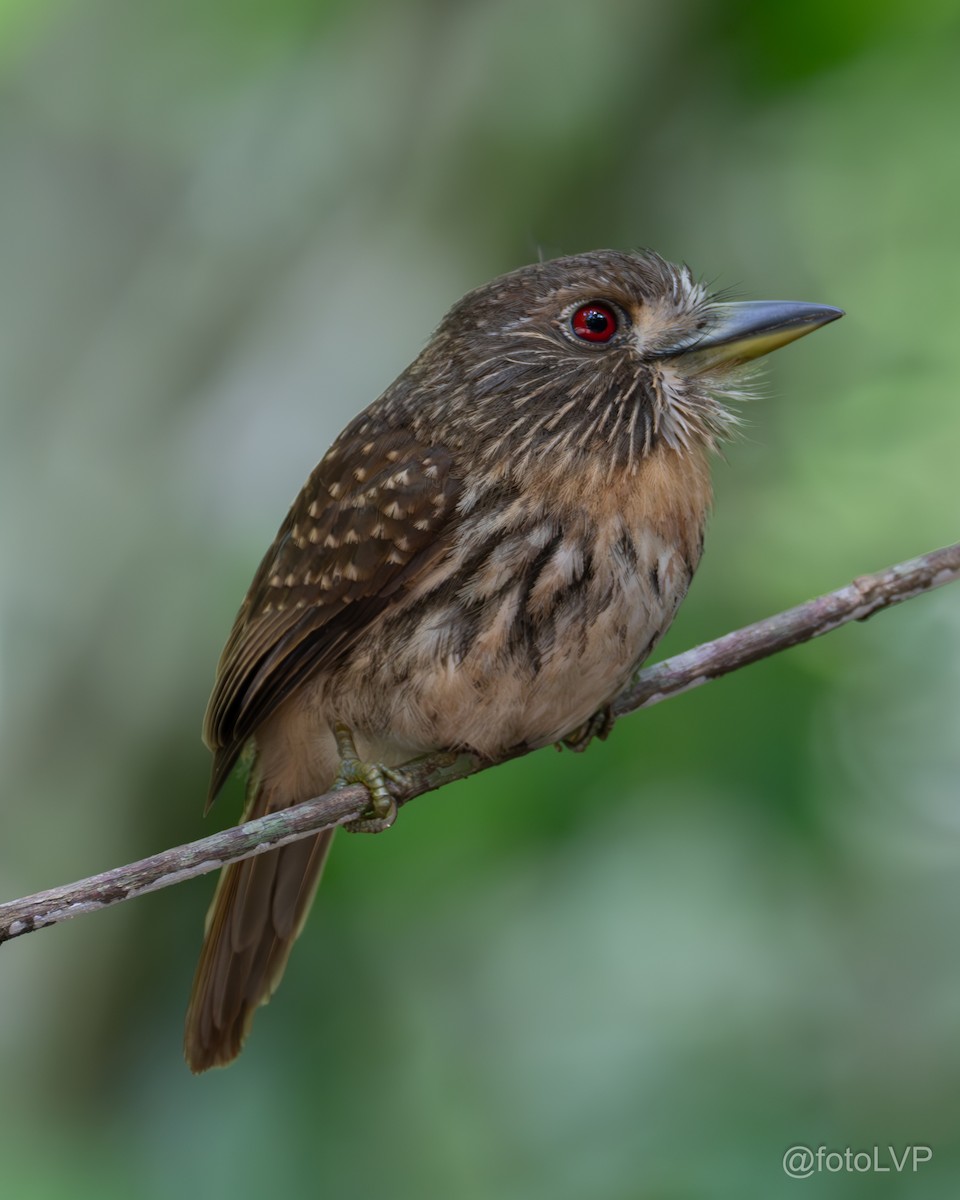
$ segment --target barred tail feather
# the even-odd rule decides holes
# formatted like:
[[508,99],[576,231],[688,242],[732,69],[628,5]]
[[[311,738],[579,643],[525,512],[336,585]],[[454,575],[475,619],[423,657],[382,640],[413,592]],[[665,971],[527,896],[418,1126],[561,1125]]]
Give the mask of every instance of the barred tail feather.
[[[267,1002],[279,984],[294,943],[302,929],[317,888],[335,831],[331,830],[230,866],[223,869],[207,919],[204,942],[194,980],[185,1025],[184,1051],[187,1064],[194,1073],[229,1064],[240,1052],[258,1006]],[[278,795],[252,774],[245,821],[296,803],[295,798]]]

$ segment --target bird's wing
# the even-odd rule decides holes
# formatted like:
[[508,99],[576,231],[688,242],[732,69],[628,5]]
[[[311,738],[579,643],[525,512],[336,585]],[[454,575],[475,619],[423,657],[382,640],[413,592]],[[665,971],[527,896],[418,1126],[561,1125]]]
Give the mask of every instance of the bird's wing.
[[208,805],[220,789],[249,737],[305,680],[352,644],[377,616],[404,596],[405,587],[428,559],[444,550],[439,535],[456,503],[459,489],[450,452],[441,446],[418,444],[407,429],[372,432],[362,419],[342,433],[304,486],[254,577],[221,657],[204,724],[204,739],[215,754]]

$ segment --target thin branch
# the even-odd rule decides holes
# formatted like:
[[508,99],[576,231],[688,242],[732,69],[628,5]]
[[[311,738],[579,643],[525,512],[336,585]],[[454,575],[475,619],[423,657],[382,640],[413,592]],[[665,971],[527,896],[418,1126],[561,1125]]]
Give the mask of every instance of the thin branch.
[[[612,705],[615,717],[651,705],[795,645],[960,578],[960,543],[860,578],[845,587],[731,633],[641,671]],[[0,943],[44,927],[169,886],[332,827],[358,819],[369,801],[363,786],[351,786],[130,864],[77,882],[0,905]],[[408,784],[397,792],[398,806],[443,785],[529,752],[521,749],[493,762],[468,754],[432,754],[404,766]]]

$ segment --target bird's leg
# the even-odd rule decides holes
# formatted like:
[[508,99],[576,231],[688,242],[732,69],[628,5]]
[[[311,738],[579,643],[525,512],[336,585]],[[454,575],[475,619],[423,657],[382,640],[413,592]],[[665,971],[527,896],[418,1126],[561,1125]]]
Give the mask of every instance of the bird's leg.
[[586,721],[556,743],[558,749],[565,747],[577,753],[584,752],[594,738],[604,741],[609,735],[615,723],[611,704],[607,704],[595,713]]
[[378,763],[365,762],[359,758],[352,731],[342,722],[336,721],[334,725],[334,733],[340,762],[338,772],[333,786],[334,790],[360,783],[368,789],[371,802],[370,809],[356,820],[344,824],[343,828],[351,832],[379,833],[390,827],[394,823],[397,813],[396,802],[388,787],[388,781],[401,786],[407,782],[402,772]]

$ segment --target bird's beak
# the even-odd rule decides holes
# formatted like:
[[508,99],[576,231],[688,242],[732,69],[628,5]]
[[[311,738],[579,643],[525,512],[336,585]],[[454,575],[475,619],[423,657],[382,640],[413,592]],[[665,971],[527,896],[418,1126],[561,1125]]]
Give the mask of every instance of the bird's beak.
[[735,366],[767,354],[843,316],[843,310],[834,307],[800,302],[770,301],[749,301],[714,305],[712,310],[715,322],[705,334],[680,346],[662,351],[660,357],[682,357],[685,370],[699,372],[719,366]]

